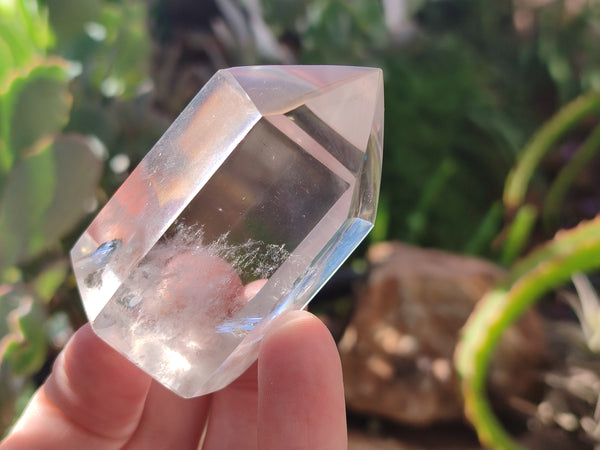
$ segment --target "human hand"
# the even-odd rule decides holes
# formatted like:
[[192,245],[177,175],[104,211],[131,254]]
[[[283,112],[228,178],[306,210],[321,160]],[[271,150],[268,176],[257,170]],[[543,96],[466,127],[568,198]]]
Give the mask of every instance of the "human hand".
[[205,428],[202,449],[251,449],[272,450],[292,449],[329,450],[346,449],[347,443],[341,365],[335,345],[328,331],[321,322],[308,312],[290,312],[274,323],[262,342],[258,360],[244,375],[223,390],[206,396],[192,399],[182,399],[157,383],[97,337],[87,324],[78,331],[60,354],[48,379],[35,394],[23,415],[10,434],[0,445],[0,450],[37,449],[83,450],[138,449],[197,449]]

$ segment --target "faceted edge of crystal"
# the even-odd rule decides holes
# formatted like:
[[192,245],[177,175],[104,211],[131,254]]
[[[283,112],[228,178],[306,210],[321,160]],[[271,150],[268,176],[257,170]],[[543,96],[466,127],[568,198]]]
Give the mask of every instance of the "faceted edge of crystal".
[[[378,68],[367,68],[378,72],[377,97],[371,120],[371,131],[368,139],[364,165],[362,173],[366,176],[371,175],[372,179],[370,185],[373,189],[364,191],[367,197],[362,203],[356,198],[360,192],[360,182],[356,182],[356,192],[354,196],[358,204],[371,202],[372,206],[365,209],[355,206],[357,211],[355,220],[348,219],[342,227],[317,256],[311,265],[307,268],[307,272],[315,270],[310,280],[304,279],[305,274],[299,277],[305,281],[297,285],[275,306],[270,314],[259,321],[254,328],[212,374],[203,388],[190,397],[208,394],[224,387],[237,378],[237,375],[219,379],[219,383],[212,382],[216,374],[225,372],[232,361],[239,357],[246,362],[245,366],[249,367],[258,355],[258,346],[249,353],[244,354],[241,350],[245,347],[257,344],[262,339],[267,328],[282,312],[306,308],[318,291],[320,286],[327,282],[348,258],[373,228],[377,209],[381,177],[383,138],[384,102],[383,93],[383,71]],[[350,236],[351,245],[342,248],[338,244],[344,236]],[[325,265],[318,270],[321,261],[326,261]]]
[[[367,70],[374,70],[379,72],[380,87],[378,87],[378,95],[382,97],[377,100],[377,104],[371,120],[372,124],[370,136],[367,145],[375,147],[371,151],[372,156],[370,159],[376,159],[380,162],[373,161],[371,166],[375,168],[378,166],[380,168],[383,127],[383,117],[381,113],[381,122],[379,128],[375,122],[375,118],[379,109],[383,112],[383,100],[382,96],[383,92],[381,69],[363,68]],[[356,240],[355,245],[342,252],[340,251],[333,259],[334,263],[329,265],[320,275],[320,280],[326,281],[352,252],[372,227],[372,223],[369,223],[368,229],[364,229],[360,238]],[[236,348],[213,373],[207,380],[206,388],[212,385],[208,391],[203,391],[193,395],[195,396],[211,392],[224,386],[215,387],[217,384],[211,382],[215,374],[219,372],[222,368],[226,368],[227,364],[231,361],[231,358],[236,356],[238,349],[244,345],[253,345],[263,337],[259,336],[257,340],[254,332],[248,335],[246,339],[239,344]],[[316,292],[317,288],[308,296],[300,294],[304,287],[299,285],[293,292],[294,295],[290,295],[278,305],[278,309],[293,309],[284,306],[295,300],[303,305],[294,304],[294,309],[305,306]],[[374,221],[374,217],[376,212],[377,202],[377,195],[379,188],[379,184],[380,174],[372,173],[376,182],[371,193],[371,199],[373,206],[369,212],[365,211],[363,213],[364,219],[370,219],[370,222]],[[343,79],[337,82],[329,84],[329,89],[333,89],[337,86],[342,85],[349,79]],[[255,354],[252,358],[253,352],[257,352],[257,347],[248,354],[251,355],[245,358],[249,360],[248,366],[255,358]],[[240,134],[240,140],[244,138],[254,125],[251,125],[242,136]],[[320,94],[318,88],[310,97],[311,99]],[[258,120],[266,115],[262,111],[258,116]],[[359,78],[364,72],[362,72],[351,79]],[[273,319],[279,312],[274,311],[275,315],[266,319]],[[229,75],[222,74],[224,78],[227,78],[232,81]],[[321,253],[325,253],[329,250],[325,247]],[[321,255],[315,259],[317,261],[325,256]],[[215,171],[223,164],[217,164]],[[226,383],[227,384],[238,376],[237,375]],[[260,331],[261,327],[257,326],[256,331]],[[204,186],[201,186],[196,190],[198,191]],[[318,282],[315,284],[320,285],[323,283]],[[233,80],[236,85],[238,80]],[[227,72],[227,69],[219,72]],[[333,250],[330,245],[329,251]],[[231,147],[234,149],[237,144]],[[241,92],[246,92],[242,88]],[[187,201],[183,207],[189,203]],[[302,68],[305,66],[296,66]],[[188,108],[181,113],[183,114]],[[263,319],[263,323],[267,322]]]

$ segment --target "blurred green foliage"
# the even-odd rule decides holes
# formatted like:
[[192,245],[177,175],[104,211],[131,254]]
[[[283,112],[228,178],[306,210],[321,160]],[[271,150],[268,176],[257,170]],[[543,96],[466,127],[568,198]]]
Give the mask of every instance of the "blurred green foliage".
[[[378,65],[384,69],[386,103],[384,169],[378,219],[370,240],[397,239],[419,245],[485,256],[507,265],[562,227],[596,215],[600,202],[589,211],[590,197],[600,195],[600,186],[590,175],[597,166],[598,114],[594,107],[555,128],[548,119],[563,106],[600,93],[600,54],[595,46],[600,39],[600,2],[513,0],[409,0],[402,2],[370,0],[281,0],[200,2],[153,0],[0,0],[0,430],[5,430],[35,384],[34,378],[83,319],[66,254],[93,212],[106,201],[125,178],[129,170],[153,145],[180,107],[215,70],[225,65],[270,63]],[[503,201],[505,181],[512,169],[525,187],[515,203]],[[185,8],[198,10],[198,14],[169,14],[169,8]],[[202,25],[189,22],[193,17],[202,17]],[[159,35],[150,37],[151,22]]]
[[[553,238],[518,261],[511,267],[506,278],[493,290],[484,296],[466,324],[456,354],[456,366],[461,379],[466,415],[475,427],[482,445],[496,449],[523,449],[508,433],[494,414],[487,397],[486,377],[493,353],[505,331],[530,307],[545,294],[563,285],[581,272],[600,270],[600,213],[593,220],[580,222],[574,229],[560,230]],[[513,262],[529,239],[539,211],[534,204],[526,203],[527,188],[534,172],[541,164],[542,158],[552,150],[559,138],[591,115],[600,116],[600,94],[592,92],[569,103],[556,113],[532,138],[519,155],[518,161],[507,180],[504,198],[505,205],[508,211],[516,211],[513,220],[508,223],[508,231],[504,246],[503,261],[508,264]],[[600,304],[595,294],[593,299],[582,297],[573,308],[578,315],[589,349],[597,353],[597,336],[600,331]],[[584,169],[581,159],[589,162],[592,156],[600,150],[600,143],[597,136],[599,124],[594,129],[559,175],[557,182],[566,169],[570,178],[561,185],[566,189]],[[600,422],[596,412],[592,429],[597,429]],[[590,431],[589,438],[597,441],[598,436]],[[556,191],[551,187],[547,197],[553,196]],[[559,209],[552,202],[552,213]]]
[[[506,17],[507,2],[496,2],[484,10],[475,2],[411,2],[395,30],[386,25],[386,13],[381,2],[354,0],[350,1],[314,1],[303,10],[295,9],[303,16],[290,19],[288,10],[279,7],[278,2],[266,2],[267,17],[276,22],[279,30],[295,25],[301,44],[300,60],[305,63],[352,64],[374,65],[384,68],[386,88],[385,160],[380,211],[373,239],[397,238],[415,244],[483,254],[501,225],[501,216],[493,203],[499,198],[503,181],[520,144],[522,132],[510,118],[505,96],[516,95],[508,89],[501,93],[492,83],[502,79],[496,72],[505,66],[514,70],[504,59],[514,56],[490,51],[482,40],[492,35],[489,44],[501,46],[507,35],[496,17]],[[481,33],[481,21],[486,21],[485,34]],[[281,11],[287,11],[281,18],[276,14]]]
[[[66,305],[53,305],[57,293],[67,280],[70,273],[66,254],[74,235],[79,232],[84,218],[97,207],[104,160],[109,156],[99,136],[98,124],[106,124],[113,113],[102,102],[117,96],[123,99],[137,95],[140,86],[148,79],[146,66],[148,42],[144,25],[144,6],[138,2],[60,1],[39,2],[23,0],[0,1],[0,375],[0,430],[4,430],[13,420],[17,408],[24,403],[19,397],[30,395],[32,378],[45,364],[49,355],[59,350],[72,325],[64,319]],[[95,106],[97,114],[93,117],[72,119],[80,108],[85,110]],[[104,180],[110,193],[120,180]]]
[[504,181],[528,135],[562,103],[587,90],[599,88],[600,61],[592,43],[597,41],[600,7],[596,2],[583,3],[576,9],[567,2],[553,1],[541,6],[533,2],[514,3],[507,1],[483,3],[475,0],[406,2],[404,11],[392,11],[386,3],[366,0],[334,1],[317,0],[286,8],[276,1],[265,1],[265,15],[280,36],[292,29],[300,42],[299,60],[304,63],[377,65],[383,68],[386,80],[386,112],[385,157],[381,204],[377,223],[372,238],[377,240],[395,238],[411,243],[482,255],[499,260],[501,251],[491,245],[503,226],[501,197]]

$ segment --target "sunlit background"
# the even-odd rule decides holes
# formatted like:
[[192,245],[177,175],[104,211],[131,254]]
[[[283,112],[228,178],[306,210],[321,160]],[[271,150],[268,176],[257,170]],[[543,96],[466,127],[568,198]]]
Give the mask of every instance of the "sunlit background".
[[[385,79],[385,142],[382,186],[377,222],[369,238],[311,305],[338,340],[345,373],[351,449],[477,448],[497,445],[510,434],[530,448],[592,448],[600,445],[600,410],[596,406],[600,392],[600,307],[594,289],[599,266],[600,226],[594,219],[600,207],[600,2],[593,0],[188,0],[0,0],[0,435],[10,427],[72,333],[85,322],[67,253],[97,212],[194,95],[218,69],[242,64],[338,64],[382,67]],[[466,421],[463,398],[479,399],[487,393],[500,422],[485,418],[484,410],[472,409]],[[458,358],[454,358],[460,330],[480,299],[489,306],[488,321],[472,316]],[[485,383],[485,363],[476,351],[493,353],[495,333],[503,336]],[[529,289],[522,298],[510,287],[516,282]],[[483,296],[498,283],[504,283],[496,296]],[[574,288],[569,280],[574,272],[590,272],[575,278]],[[509,328],[523,310],[527,311],[522,320]]]

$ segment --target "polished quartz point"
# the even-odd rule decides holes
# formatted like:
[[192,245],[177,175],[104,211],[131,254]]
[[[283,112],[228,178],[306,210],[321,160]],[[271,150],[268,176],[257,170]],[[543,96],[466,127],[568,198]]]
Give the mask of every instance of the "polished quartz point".
[[71,251],[73,267],[87,316],[100,337],[165,386],[184,397],[203,395],[225,387],[256,360],[259,344],[270,322],[285,311],[303,308],[370,231],[375,218],[381,173],[383,126],[383,85],[381,69],[337,66],[259,66],[219,70],[201,90],[103,208]]

